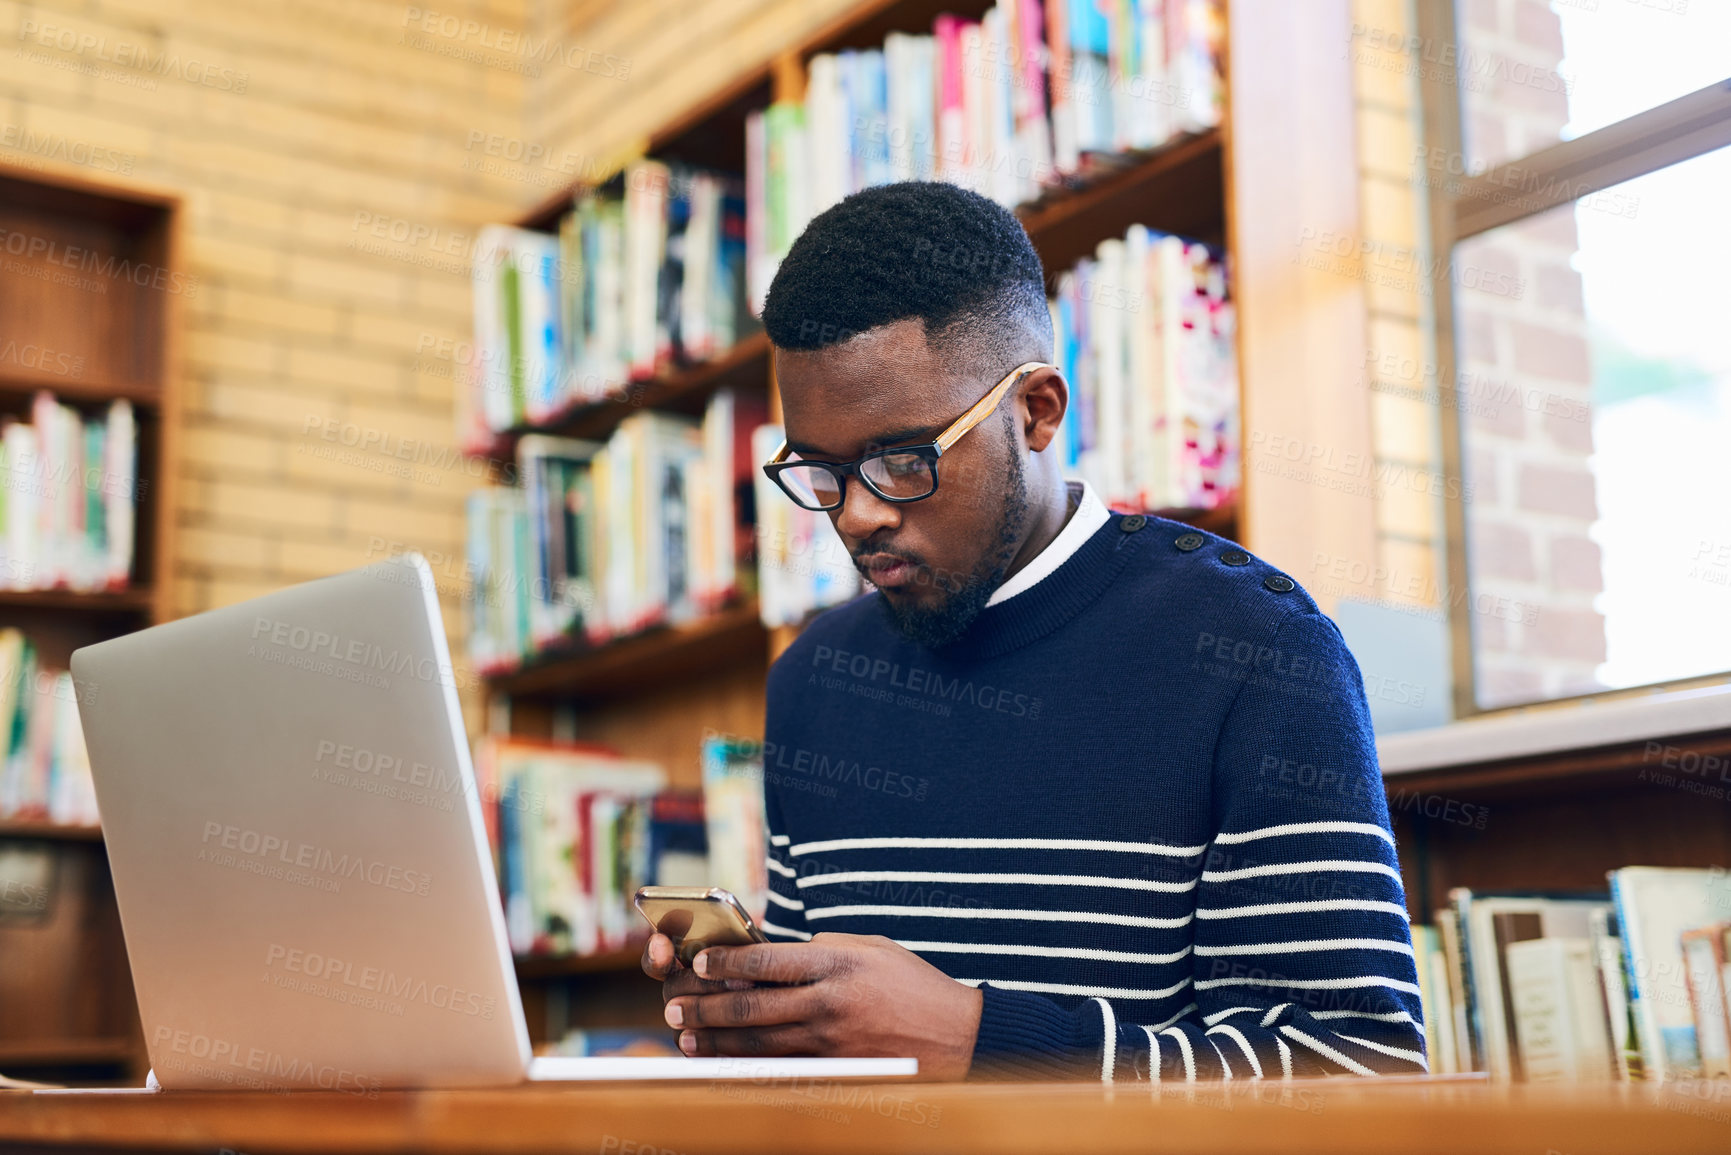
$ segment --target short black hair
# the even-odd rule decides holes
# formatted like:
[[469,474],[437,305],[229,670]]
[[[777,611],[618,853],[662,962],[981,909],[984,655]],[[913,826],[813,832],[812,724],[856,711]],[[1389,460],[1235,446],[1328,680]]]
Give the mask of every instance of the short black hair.
[[984,196],[948,183],[912,181],[878,186],[852,194],[814,218],[792,245],[768,289],[763,318],[771,342],[784,350],[814,350],[842,342],[860,333],[912,317],[922,320],[929,345],[946,346],[965,359],[1050,358],[1053,335],[1041,263],[1023,226],[1011,212]]

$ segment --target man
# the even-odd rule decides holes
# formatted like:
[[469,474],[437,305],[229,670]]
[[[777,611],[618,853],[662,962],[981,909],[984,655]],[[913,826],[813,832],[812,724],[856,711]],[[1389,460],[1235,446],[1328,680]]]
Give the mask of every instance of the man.
[[783,402],[787,446],[767,468],[793,500],[825,510],[874,591],[816,619],[769,672],[765,761],[770,883],[766,946],[709,949],[680,970],[664,937],[650,940],[643,966],[665,982],[667,1020],[688,1055],[913,1055],[928,1079],[979,1075],[1176,1080],[1426,1070],[1410,932],[1360,675],[1336,628],[1291,580],[1227,541],[1163,519],[1110,512],[1086,484],[1065,484],[1053,447],[1070,395],[1051,359],[1053,338],[1040,263],[1016,218],[987,199],[942,183],[904,183],[858,193],[814,219],[780,266],[764,308]]

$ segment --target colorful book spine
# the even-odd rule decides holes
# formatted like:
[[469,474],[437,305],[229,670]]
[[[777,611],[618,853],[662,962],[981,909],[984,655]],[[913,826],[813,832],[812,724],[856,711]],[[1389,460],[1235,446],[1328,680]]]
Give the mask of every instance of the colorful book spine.
[[1103,241],[1094,256],[1058,276],[1051,309],[1058,363],[1072,389],[1059,454],[1068,475],[1087,479],[1110,505],[1147,510],[1216,508],[1233,500],[1239,485],[1241,444],[1234,316],[1222,258],[1202,244],[1133,226],[1125,238]]

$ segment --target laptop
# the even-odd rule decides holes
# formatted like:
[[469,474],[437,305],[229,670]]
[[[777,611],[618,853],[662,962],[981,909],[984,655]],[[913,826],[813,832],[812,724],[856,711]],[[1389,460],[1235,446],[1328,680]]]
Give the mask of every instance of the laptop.
[[419,555],[407,555],[80,649],[70,659],[154,1082],[166,1089],[315,1089],[362,1092],[390,1088],[493,1087],[535,1079],[908,1076],[918,1071],[914,1059],[532,1059],[432,573]]

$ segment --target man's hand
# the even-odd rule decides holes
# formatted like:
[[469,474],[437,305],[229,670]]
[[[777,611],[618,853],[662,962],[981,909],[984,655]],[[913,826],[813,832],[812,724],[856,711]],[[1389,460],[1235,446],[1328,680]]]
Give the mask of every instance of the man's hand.
[[655,932],[646,943],[641,960],[641,967],[647,975],[663,983],[664,1004],[679,995],[704,994],[747,989],[754,985],[747,981],[703,981],[677,960],[672,941],[666,936]]
[[[969,1071],[983,1003],[982,992],[962,984],[887,938],[824,933],[807,942],[707,948],[692,960],[699,991],[673,990],[673,977],[667,983],[666,1017],[669,1025],[682,1030],[679,1046],[687,1055],[764,1056],[911,1056],[918,1059],[922,1078],[959,1081]],[[744,989],[722,989],[741,982]]]

